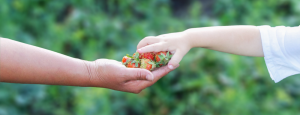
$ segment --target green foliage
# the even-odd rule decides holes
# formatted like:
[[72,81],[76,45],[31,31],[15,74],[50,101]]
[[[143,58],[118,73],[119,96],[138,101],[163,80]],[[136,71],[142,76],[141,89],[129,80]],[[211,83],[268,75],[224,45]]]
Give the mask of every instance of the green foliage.
[[[181,31],[189,28],[228,25],[267,25],[276,26],[280,25],[291,26],[298,26],[300,22],[300,1],[296,0],[180,0],[173,1],[167,0],[55,0],[48,1],[43,0],[1,0],[0,5],[0,36],[41,47],[70,56],[87,60],[94,60],[98,58],[105,58],[119,60],[127,53],[132,53],[136,51],[136,46],[141,39],[148,36]],[[183,59],[178,68],[138,95],[100,88],[90,88],[58,86],[0,83],[0,115],[32,114],[59,115],[86,115],[102,114],[106,115],[143,114],[155,115],[162,114],[194,114],[217,115],[240,114],[244,115],[261,114],[278,114],[287,115],[299,113],[300,100],[298,101],[300,81],[296,76],[290,77],[276,84],[270,78],[264,62],[263,58],[246,57],[227,54],[203,49],[194,48]]]

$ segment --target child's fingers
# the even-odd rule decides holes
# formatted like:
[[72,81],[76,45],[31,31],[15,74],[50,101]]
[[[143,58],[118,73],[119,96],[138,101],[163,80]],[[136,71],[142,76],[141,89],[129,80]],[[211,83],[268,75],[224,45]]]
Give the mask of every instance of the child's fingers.
[[138,49],[148,45],[156,43],[160,41],[160,39],[154,36],[149,36],[147,37],[146,37],[139,42],[137,46],[137,50]]
[[168,66],[170,69],[174,69],[174,67],[177,67],[185,54],[184,52],[177,50],[173,56],[172,57],[168,64]]
[[167,51],[167,47],[169,47],[167,45],[161,42],[159,43],[157,43],[145,46],[137,50],[139,53],[154,52]]

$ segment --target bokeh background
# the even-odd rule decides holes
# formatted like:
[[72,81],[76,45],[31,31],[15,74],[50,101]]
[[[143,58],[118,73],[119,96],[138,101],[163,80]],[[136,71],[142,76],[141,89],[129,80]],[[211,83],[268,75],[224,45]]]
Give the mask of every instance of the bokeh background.
[[[110,115],[158,115],[162,114],[187,115],[229,115],[233,114],[251,115],[255,114],[264,115],[294,115],[300,113],[300,76],[289,77],[276,84],[270,78],[263,57],[249,57],[233,55],[194,47],[181,61],[181,66],[161,79],[157,83],[138,94],[134,94],[99,88],[21,84],[0,83],[0,115]],[[69,56],[92,61],[101,58],[115,59],[120,61],[125,54],[131,54],[135,52],[137,43],[146,36],[182,31],[189,28],[213,26],[238,25],[245,25],[298,26],[300,22],[300,0],[295,0],[0,0],[0,32],[1,36],[55,51]]]

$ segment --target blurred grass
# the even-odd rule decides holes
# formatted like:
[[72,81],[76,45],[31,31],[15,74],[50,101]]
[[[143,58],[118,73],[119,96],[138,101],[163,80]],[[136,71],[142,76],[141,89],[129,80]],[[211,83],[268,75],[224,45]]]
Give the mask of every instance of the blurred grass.
[[[123,55],[135,52],[137,43],[145,36],[156,35],[173,32],[182,31],[189,28],[213,26],[236,25],[245,25],[298,26],[300,22],[300,1],[296,0],[250,0],[153,0],[149,1],[127,0],[71,0],[67,1],[55,0],[48,1],[42,0],[1,0],[0,5],[0,32],[1,36],[48,49],[70,56],[87,60],[94,60],[100,58],[116,59],[120,61]],[[101,114],[106,115],[144,114],[148,115],[169,114],[193,114],[216,115],[241,114],[245,115],[260,114],[270,114],[287,115],[299,113],[300,100],[298,101],[299,96],[300,80],[295,76],[287,78],[276,84],[270,78],[264,62],[263,58],[243,57],[194,47],[183,59],[180,67],[137,95],[100,88],[92,88],[23,84],[0,83],[0,115],[36,114],[47,115]]]

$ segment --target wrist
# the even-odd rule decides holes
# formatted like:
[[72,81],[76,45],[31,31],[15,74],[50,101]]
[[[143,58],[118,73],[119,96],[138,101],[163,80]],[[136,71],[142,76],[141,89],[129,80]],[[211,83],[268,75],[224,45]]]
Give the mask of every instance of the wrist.
[[191,38],[192,36],[189,29],[186,30],[181,32],[182,33],[180,38],[180,42],[181,44],[185,44],[185,48],[190,49],[194,47],[194,45],[192,41],[191,42],[192,39]]
[[198,47],[207,47],[207,39],[204,38],[206,38],[205,35],[206,37],[204,30],[201,28],[192,28],[188,29],[184,31],[185,37],[185,39],[188,43],[191,48]]
[[102,84],[103,83],[98,83],[94,81],[96,77],[98,77],[99,72],[98,71],[99,67],[97,67],[96,63],[98,62],[96,61],[87,61],[83,60],[84,66],[85,66],[86,76],[85,74],[86,78],[85,76],[86,79],[84,80],[86,84],[85,85],[85,86],[94,87],[100,87],[102,86],[98,86]]
[[187,43],[190,48],[197,47],[197,46],[194,42],[194,36],[195,38],[194,34],[193,30],[194,32],[193,28],[191,28],[186,30],[182,33],[184,33],[184,38],[186,42],[187,40]]
[[89,61],[84,61],[86,68],[87,76],[88,74],[87,81],[88,82],[87,86],[94,87],[99,87],[106,88],[111,84],[107,83],[107,80],[111,78],[110,73],[111,73],[110,70],[112,69],[108,69],[108,68],[110,64],[107,59],[99,59],[91,62]]
[[70,71],[68,71],[72,74],[69,76],[72,76],[67,84],[67,85],[76,86],[80,86],[87,87],[91,86],[91,82],[90,79],[91,75],[91,71],[93,67],[93,66],[92,62],[83,60],[79,60],[79,59],[75,62],[78,63],[71,68],[74,68]]

